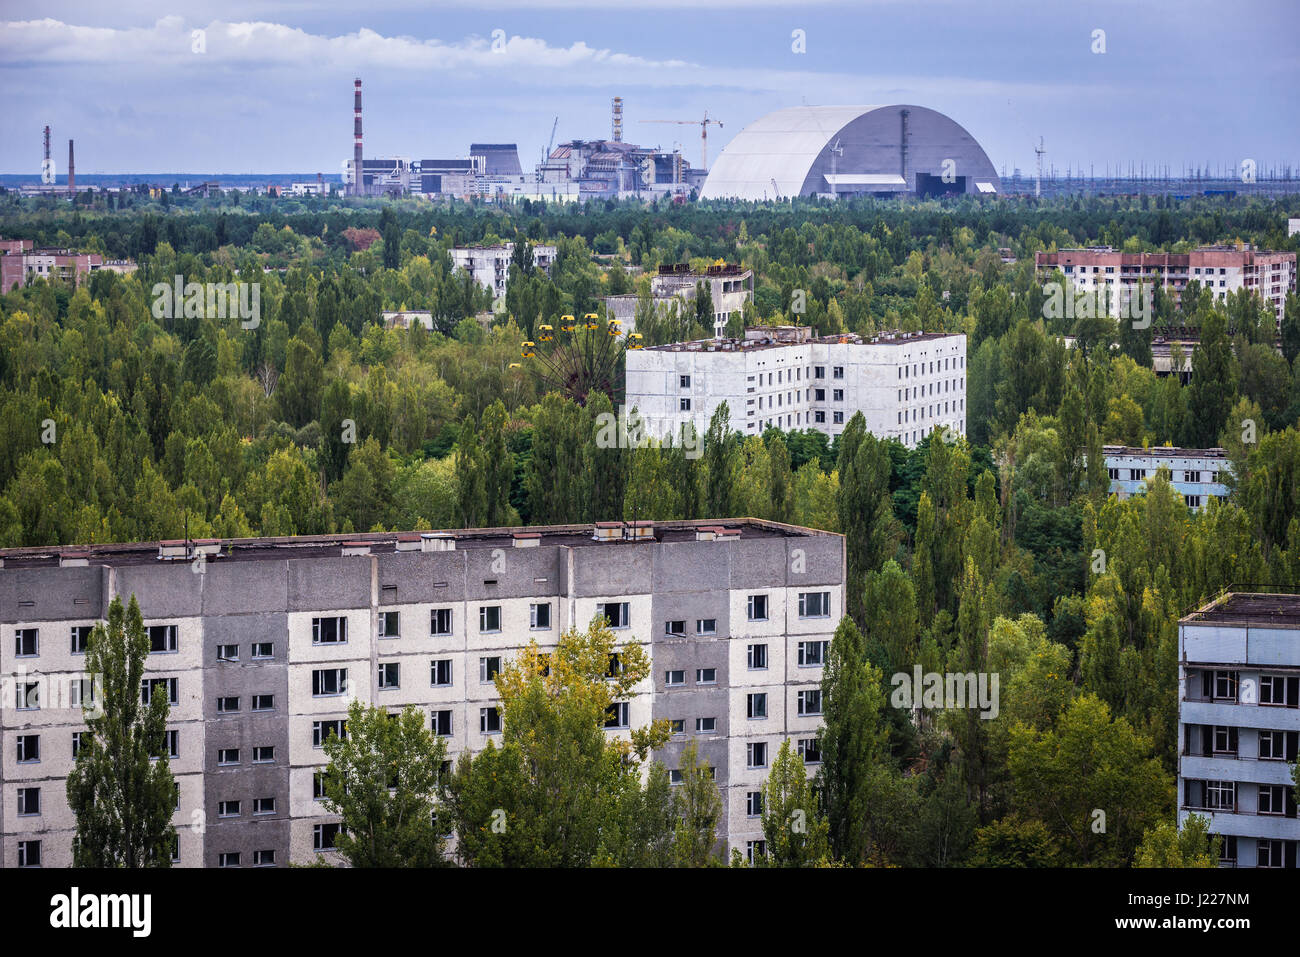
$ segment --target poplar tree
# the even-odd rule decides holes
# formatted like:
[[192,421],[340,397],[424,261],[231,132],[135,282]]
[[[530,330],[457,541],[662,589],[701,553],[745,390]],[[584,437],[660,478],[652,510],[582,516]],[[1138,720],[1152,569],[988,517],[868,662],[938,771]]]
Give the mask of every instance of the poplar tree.
[[170,867],[176,832],[171,823],[178,791],[169,764],[165,729],[170,707],[168,694],[154,688],[148,704],[142,703],[145,660],[151,647],[134,594],[125,610],[119,596],[111,601],[107,623],[96,623],[86,645],[86,671],[91,690],[81,698],[87,729],[66,782],[67,801],[77,821],[72,853],[74,866],[100,868]]
[[790,738],[783,741],[762,789],[763,810],[762,821],[767,854],[761,863],[775,867],[805,867],[828,863],[830,859],[827,821],[820,811],[801,756],[791,746]]

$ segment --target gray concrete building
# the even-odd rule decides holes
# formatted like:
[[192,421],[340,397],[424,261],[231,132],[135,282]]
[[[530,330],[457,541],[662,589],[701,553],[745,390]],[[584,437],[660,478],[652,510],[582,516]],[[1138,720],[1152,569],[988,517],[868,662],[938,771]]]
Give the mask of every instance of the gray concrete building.
[[1182,619],[1179,624],[1179,720],[1178,813],[1180,828],[1192,813],[1209,819],[1211,832],[1223,836],[1222,867],[1296,868],[1300,831],[1292,774],[1300,731],[1300,594],[1237,593],[1225,594]]
[[144,693],[170,695],[169,758],[179,788],[177,866],[280,866],[328,857],[337,823],[320,803],[316,775],[327,762],[320,741],[343,721],[352,698],[393,709],[416,705],[448,743],[449,756],[481,749],[501,728],[492,674],[531,639],[553,648],[561,633],[604,614],[619,636],[648,650],[653,672],[613,716],[611,736],[663,717],[673,722],[673,738],[657,756],[673,772],[685,743],[694,737],[715,771],[726,809],[718,834],[727,846],[749,854],[762,847],[755,797],[783,738],[793,738],[811,766],[819,760],[820,682],[826,648],[843,611],[844,541],[839,535],[763,521],[739,519],[383,534],[0,550],[0,866],[69,866],[74,825],[64,786],[83,721],[79,693],[86,637],[114,597],[137,597],[151,637]]

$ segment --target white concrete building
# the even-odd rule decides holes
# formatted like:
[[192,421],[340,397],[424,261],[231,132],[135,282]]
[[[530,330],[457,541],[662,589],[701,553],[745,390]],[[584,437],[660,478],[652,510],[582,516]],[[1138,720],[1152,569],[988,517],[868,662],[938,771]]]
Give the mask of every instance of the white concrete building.
[[[495,298],[504,297],[515,243],[509,242],[501,245],[477,247],[454,247],[450,251],[453,266],[470,272],[479,284],[490,291]],[[549,275],[556,256],[556,247],[552,245],[533,244],[534,266]]]
[[1209,819],[1210,831],[1223,837],[1220,864],[1229,867],[1296,868],[1300,829],[1291,771],[1300,737],[1300,594],[1228,593],[1182,619],[1179,624],[1179,707],[1178,816],[1180,828],[1192,813]]
[[1169,447],[1133,448],[1118,446],[1103,446],[1103,452],[1110,480],[1110,492],[1122,500],[1145,492],[1147,479],[1154,478],[1160,468],[1167,468],[1170,473],[1170,483],[1183,497],[1187,506],[1195,510],[1203,509],[1211,497],[1226,498],[1229,492],[1226,482],[1231,472],[1226,450],[1221,448],[1203,449],[1190,449]]
[[761,434],[768,426],[788,430],[814,428],[835,438],[857,411],[863,412],[868,430],[883,438],[895,438],[910,448],[940,425],[965,436],[966,336],[959,334],[920,333],[885,335],[866,341],[855,335],[814,337],[806,327],[749,328],[746,340],[706,340],[646,348],[627,353],[627,407],[637,409],[656,435],[675,434],[688,421],[703,435],[715,410],[724,402],[729,406],[731,428],[745,436]]

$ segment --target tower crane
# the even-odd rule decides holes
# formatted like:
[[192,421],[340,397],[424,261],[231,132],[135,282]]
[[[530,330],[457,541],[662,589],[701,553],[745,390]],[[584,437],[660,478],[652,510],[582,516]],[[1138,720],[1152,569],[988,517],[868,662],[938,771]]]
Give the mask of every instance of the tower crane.
[[642,120],[643,123],[663,123],[685,125],[701,125],[701,169],[708,170],[707,157],[707,127],[712,124],[722,128],[723,122],[710,118],[706,110],[702,120]]

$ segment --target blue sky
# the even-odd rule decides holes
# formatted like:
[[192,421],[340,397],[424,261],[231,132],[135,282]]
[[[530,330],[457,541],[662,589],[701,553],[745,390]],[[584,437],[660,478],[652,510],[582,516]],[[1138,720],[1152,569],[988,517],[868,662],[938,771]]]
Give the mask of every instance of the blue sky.
[[[359,74],[364,81],[366,156],[464,157],[471,141],[517,142],[526,170],[537,161],[558,115],[557,140],[608,137],[610,97],[625,97],[625,140],[670,148],[676,142],[698,163],[699,127],[641,124],[642,119],[720,118],[724,128],[709,127],[711,157],[746,124],[772,109],[793,105],[915,103],[949,114],[979,139],[997,168],[1032,170],[1039,135],[1057,169],[1121,162],[1235,166],[1249,156],[1263,168],[1288,163],[1300,168],[1300,4],[1292,0],[1180,0],[1176,2],[899,0],[817,3],[711,0],[553,0],[531,3],[496,0],[356,0],[346,4],[231,0],[0,3],[0,74],[7,106],[0,116],[0,172],[39,174],[41,127],[51,124],[58,173],[65,173],[67,138],[76,138],[79,172],[337,172],[351,152],[351,80]],[[206,52],[192,52],[192,30],[206,30]],[[794,30],[805,31],[806,53],[792,52]],[[1105,30],[1105,53],[1093,53],[1095,30]],[[502,52],[492,50],[496,30],[507,38]]]

